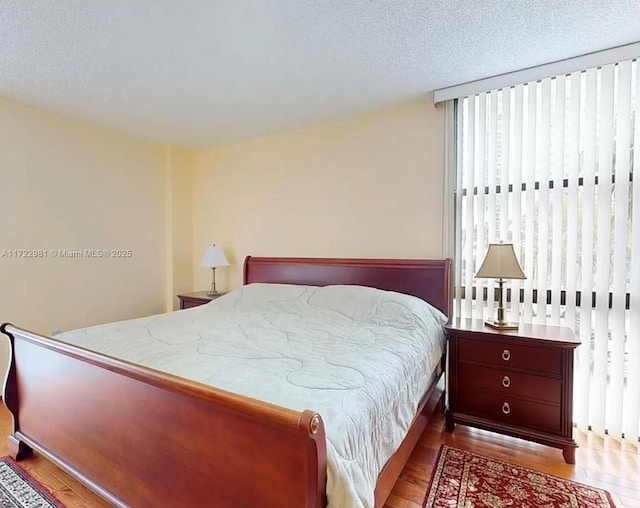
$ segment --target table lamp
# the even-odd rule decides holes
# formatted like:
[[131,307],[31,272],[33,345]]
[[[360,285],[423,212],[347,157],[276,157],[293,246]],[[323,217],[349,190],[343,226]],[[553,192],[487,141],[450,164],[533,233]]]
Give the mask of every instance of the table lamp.
[[508,243],[493,243],[489,245],[487,253],[483,262],[475,276],[477,278],[493,278],[498,279],[499,289],[499,296],[497,312],[497,319],[484,321],[486,325],[492,328],[500,330],[509,330],[518,329],[518,323],[510,323],[505,320],[505,314],[503,304],[503,289],[504,279],[527,279],[524,274],[518,261],[512,244]]
[[212,279],[211,290],[206,294],[209,296],[220,296],[216,289],[215,271],[217,267],[230,266],[230,264],[226,258],[222,248],[214,244],[207,248],[201,261],[200,266],[210,267],[212,270]]

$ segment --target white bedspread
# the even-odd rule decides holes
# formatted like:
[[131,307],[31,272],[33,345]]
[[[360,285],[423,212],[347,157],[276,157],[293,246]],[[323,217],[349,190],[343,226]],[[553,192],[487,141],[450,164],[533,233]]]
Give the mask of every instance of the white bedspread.
[[324,288],[292,285],[252,284],[221,297],[206,305],[177,312],[97,326],[61,334],[56,338],[99,352],[296,410],[312,409],[322,416],[326,428],[328,461],[327,496],[331,508],[373,507],[375,485],[381,469],[403,440],[444,347],[443,315],[418,298],[356,286],[331,286]]

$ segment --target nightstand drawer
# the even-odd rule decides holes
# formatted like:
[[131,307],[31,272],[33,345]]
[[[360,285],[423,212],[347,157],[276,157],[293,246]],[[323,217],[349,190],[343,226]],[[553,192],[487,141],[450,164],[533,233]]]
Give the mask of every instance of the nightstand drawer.
[[467,390],[460,393],[460,399],[455,411],[487,419],[497,423],[547,431],[554,433],[559,433],[561,428],[561,413],[559,405],[555,405],[535,402],[501,394],[476,390]]
[[459,383],[459,388],[462,392],[475,389],[482,389],[504,394],[503,396],[513,395],[536,399],[557,404],[561,403],[561,395],[562,383],[560,379],[556,378],[541,376],[503,369],[472,364],[460,363],[458,367]]
[[458,361],[482,363],[503,367],[513,368],[559,375],[561,374],[561,351],[557,349],[551,349],[486,341],[482,340],[460,338],[458,348]]
[[181,294],[177,295],[180,301],[180,309],[186,309],[208,304],[213,300],[226,293],[220,293],[212,295],[205,291],[201,291],[199,292]]
[[195,307],[203,305],[203,302],[199,300],[195,300],[183,299],[181,302],[181,308],[184,309]]

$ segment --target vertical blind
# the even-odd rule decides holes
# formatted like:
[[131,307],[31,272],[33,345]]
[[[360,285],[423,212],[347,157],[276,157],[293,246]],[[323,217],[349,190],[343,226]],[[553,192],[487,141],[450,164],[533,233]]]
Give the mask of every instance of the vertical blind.
[[633,179],[634,168],[640,168],[640,82],[636,59],[457,99],[455,103],[456,127],[455,252],[455,314],[464,317],[487,318],[494,314],[494,281],[474,278],[490,242],[512,242],[528,279],[509,282],[506,296],[507,316],[513,321],[563,325],[573,328],[583,344],[577,349],[574,407],[574,420],[580,426],[637,441],[640,431],[640,177]]

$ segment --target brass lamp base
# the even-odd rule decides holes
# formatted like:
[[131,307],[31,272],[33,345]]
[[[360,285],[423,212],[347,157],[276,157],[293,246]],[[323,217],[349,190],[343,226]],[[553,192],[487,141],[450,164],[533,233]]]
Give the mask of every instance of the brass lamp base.
[[214,297],[220,296],[219,292],[216,289],[216,280],[215,275],[216,271],[216,267],[211,267],[212,269],[212,280],[211,287],[210,291],[207,292],[207,296]]
[[491,328],[498,330],[516,330],[520,327],[517,323],[507,322],[499,322],[496,320],[485,320],[485,325]]
[[520,326],[516,323],[512,323],[505,320],[505,310],[503,304],[503,280],[501,277],[498,282],[499,282],[499,296],[497,312],[497,319],[489,319],[485,321],[485,325],[491,328],[498,330],[517,330]]

